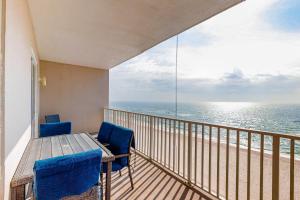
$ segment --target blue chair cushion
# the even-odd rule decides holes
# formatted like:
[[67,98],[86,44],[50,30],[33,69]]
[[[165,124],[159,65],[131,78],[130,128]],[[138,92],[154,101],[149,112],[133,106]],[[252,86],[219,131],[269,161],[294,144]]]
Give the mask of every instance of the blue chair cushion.
[[98,141],[103,144],[105,143],[109,143],[112,131],[115,127],[115,125],[111,123],[107,122],[103,122],[101,125],[97,138]]
[[48,123],[56,123],[60,122],[60,118],[58,114],[53,114],[55,115],[46,115],[45,118],[45,122]]
[[[112,171],[117,171],[121,170],[124,166],[121,165],[118,161],[114,161],[113,163],[112,161]],[[103,164],[102,168],[102,172],[105,173],[107,173],[107,164]]]
[[[130,129],[118,126],[115,126],[115,127],[112,131],[109,143],[109,149],[113,154],[117,155],[124,154],[128,154],[130,150],[131,141],[133,136],[133,131]],[[120,158],[116,159],[117,162],[124,167],[128,165],[128,157],[123,157],[125,158]]]
[[71,132],[71,122],[61,122],[57,123],[52,123],[40,124],[40,137],[45,137],[59,135],[66,134],[70,134]]
[[37,200],[57,200],[67,196],[79,195],[96,185],[98,183],[101,166],[102,152],[99,148],[95,150],[89,151],[76,154],[69,155],[52,158],[43,160],[39,160],[35,162],[34,169],[34,194]]

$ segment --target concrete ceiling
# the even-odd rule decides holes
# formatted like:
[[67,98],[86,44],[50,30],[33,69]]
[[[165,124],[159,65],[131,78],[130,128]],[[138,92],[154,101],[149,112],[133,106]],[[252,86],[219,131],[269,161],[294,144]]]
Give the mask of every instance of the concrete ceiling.
[[243,0],[28,0],[30,8],[41,61],[43,60],[99,68],[109,69],[135,56],[161,42],[225,10],[242,1]]

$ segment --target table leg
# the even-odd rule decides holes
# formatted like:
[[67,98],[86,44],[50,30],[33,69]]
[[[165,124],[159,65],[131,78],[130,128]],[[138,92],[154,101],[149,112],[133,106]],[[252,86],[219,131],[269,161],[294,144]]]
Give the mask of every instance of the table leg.
[[112,162],[108,162],[107,165],[106,181],[106,185],[105,198],[106,200],[110,200],[111,192],[111,174],[112,166]]
[[17,187],[11,188],[11,200],[24,200],[25,198],[25,185],[22,185]]

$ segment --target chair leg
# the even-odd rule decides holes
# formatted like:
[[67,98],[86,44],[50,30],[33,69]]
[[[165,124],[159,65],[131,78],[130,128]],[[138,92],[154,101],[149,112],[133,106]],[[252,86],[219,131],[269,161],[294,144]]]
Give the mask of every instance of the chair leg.
[[101,183],[101,200],[103,199],[103,174],[101,171],[100,175]]
[[128,167],[128,171],[131,184],[131,188],[134,189],[133,181],[132,176],[131,169],[130,168],[130,164]]
[[122,175],[121,170],[119,170],[119,174],[121,178]]

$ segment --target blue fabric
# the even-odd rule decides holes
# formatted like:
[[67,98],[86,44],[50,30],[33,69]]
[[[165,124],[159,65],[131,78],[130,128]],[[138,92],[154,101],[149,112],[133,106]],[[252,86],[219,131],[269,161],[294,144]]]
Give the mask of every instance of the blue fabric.
[[[114,161],[113,163],[112,161],[112,171],[117,171],[121,170],[124,166],[121,165],[118,161]],[[105,174],[107,171],[107,165],[105,164],[102,165],[103,169],[102,169]]]
[[58,123],[52,123],[40,124],[40,137],[46,137],[50,136],[66,134],[70,134],[71,132],[71,122],[62,122]]
[[42,160],[36,161],[34,167],[34,193],[37,200],[57,200],[67,196],[75,195],[79,195],[96,185],[98,183],[101,167],[102,151],[99,149],[70,155],[63,156]]
[[[129,153],[130,149],[130,147],[133,135],[133,130],[118,126],[115,126],[115,127],[112,131],[110,139],[108,148],[114,155],[127,154]],[[112,169],[113,171],[117,171],[121,169],[129,164],[128,159],[128,157],[123,157],[125,158],[119,158],[112,162]],[[107,166],[103,167],[103,172],[106,173],[106,167]]]
[[58,114],[53,114],[55,115],[46,115],[45,118],[45,122],[48,123],[56,123],[60,122],[60,118]]
[[115,125],[111,123],[107,122],[103,122],[100,127],[97,139],[100,143],[104,144],[105,143],[109,143],[110,138],[112,131],[115,127]]

